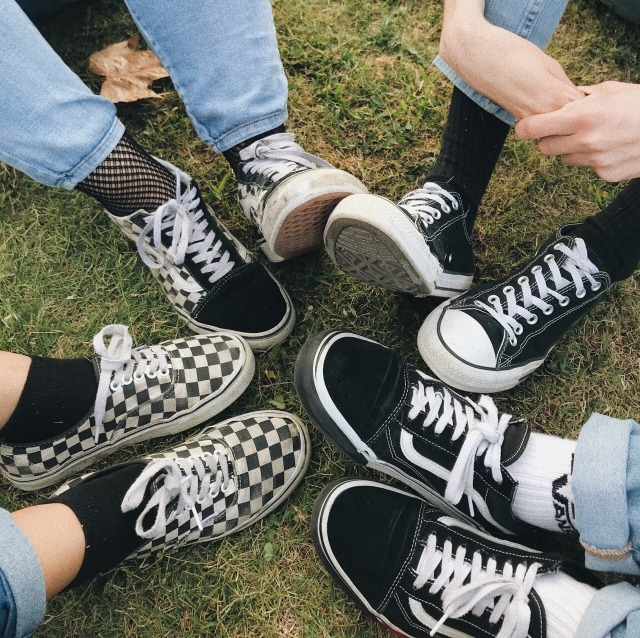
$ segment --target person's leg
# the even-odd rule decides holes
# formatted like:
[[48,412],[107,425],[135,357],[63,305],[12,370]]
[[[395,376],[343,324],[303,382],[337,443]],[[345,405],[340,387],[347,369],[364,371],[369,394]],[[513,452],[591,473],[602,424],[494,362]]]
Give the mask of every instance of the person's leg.
[[611,9],[619,16],[625,20],[636,24],[640,24],[640,4],[635,0],[600,0]]

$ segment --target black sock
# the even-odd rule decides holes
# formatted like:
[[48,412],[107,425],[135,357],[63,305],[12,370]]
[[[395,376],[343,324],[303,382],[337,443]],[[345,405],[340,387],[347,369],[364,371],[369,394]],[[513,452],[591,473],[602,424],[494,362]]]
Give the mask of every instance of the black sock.
[[79,572],[69,587],[73,587],[98,574],[114,568],[146,541],[138,536],[135,531],[136,519],[146,504],[146,500],[135,510],[123,514],[121,504],[126,493],[146,465],[143,461],[124,464],[105,471],[95,478],[87,480],[48,500],[49,503],[63,503],[73,511],[82,526],[85,538],[85,555]]
[[493,115],[488,113],[457,88],[454,88],[439,157],[426,180],[438,183],[444,188],[458,192],[463,198],[465,205],[470,207],[468,218],[471,227],[474,223],[478,208],[505,142],[510,126]]
[[91,196],[104,206],[114,216],[124,216],[129,215],[141,209],[151,212],[166,202],[176,197],[176,176],[156,160],[125,133],[116,146],[103,162],[85,179],[74,187]]
[[240,161],[239,152],[254,142],[274,134],[286,132],[285,125],[283,124],[266,132],[262,133],[242,142],[227,150],[223,151],[223,155],[237,175],[237,168]]
[[89,413],[95,401],[97,390],[97,381],[93,363],[87,359],[53,359],[33,356],[26,382],[15,411],[0,432],[0,439],[16,444],[26,444],[49,439],[70,429]]
[[620,281],[631,276],[640,264],[640,178],[631,181],[609,205],[597,214],[588,218],[581,224],[570,232],[571,235],[582,238],[590,249],[594,251],[603,263],[605,269],[614,281]]

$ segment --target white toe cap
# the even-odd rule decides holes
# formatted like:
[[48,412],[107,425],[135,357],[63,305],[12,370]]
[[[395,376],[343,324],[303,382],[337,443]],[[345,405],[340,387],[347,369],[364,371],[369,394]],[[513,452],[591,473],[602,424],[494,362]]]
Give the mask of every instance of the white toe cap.
[[496,355],[491,341],[481,325],[465,312],[448,308],[443,314],[439,326],[439,336],[446,346],[460,358],[468,364],[492,368],[496,367]]

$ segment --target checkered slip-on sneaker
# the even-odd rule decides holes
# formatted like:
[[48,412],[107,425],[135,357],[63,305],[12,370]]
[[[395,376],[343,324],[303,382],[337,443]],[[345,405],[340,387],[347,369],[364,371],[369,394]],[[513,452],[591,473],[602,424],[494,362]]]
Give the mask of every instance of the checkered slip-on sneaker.
[[464,391],[493,393],[512,388],[541,366],[552,348],[602,300],[613,283],[597,255],[587,247],[584,241],[569,234],[572,226],[560,230],[544,244],[532,259],[504,278],[477,286],[456,298],[441,305],[428,315],[419,332],[417,342],[421,355],[431,370],[447,384]]
[[294,134],[280,133],[271,135],[255,142],[240,151],[240,162],[236,171],[238,181],[240,206],[247,217],[256,227],[261,239],[260,246],[270,261],[279,262],[311,251],[321,246],[324,227],[328,216],[340,200],[354,193],[367,193],[365,186],[352,175],[307,152],[296,143]]
[[468,209],[464,208],[462,199],[458,193],[451,192],[432,182],[427,182],[422,187],[407,194],[398,204],[377,195],[354,195],[340,202],[329,218],[325,229],[324,240],[330,259],[342,270],[355,278],[370,284],[420,297],[428,296],[453,297],[467,290],[472,284],[474,268],[470,226],[467,221]]
[[317,499],[312,516],[313,540],[321,560],[335,581],[368,615],[399,636],[406,638],[430,638],[434,636],[453,638],[543,638],[550,636],[575,636],[579,625],[601,583],[584,569],[564,561],[561,556],[537,551],[522,545],[493,538],[417,497],[386,485],[360,479],[346,479],[330,484]]
[[512,507],[518,483],[508,470],[521,457],[529,440],[531,426],[523,419],[499,412],[490,397],[484,396],[477,402],[448,388],[438,380],[424,374],[393,350],[371,340],[345,331],[328,330],[311,337],[300,350],[295,371],[295,385],[302,404],[312,420],[327,439],[356,462],[400,480],[428,500],[475,525],[500,535],[541,535],[540,530],[519,520],[514,514]]
[[[259,411],[228,419],[209,427],[171,449],[137,459],[136,463],[144,462],[146,466],[127,492],[122,503],[123,513],[144,507],[136,522],[136,532],[141,538],[141,546],[128,558],[142,558],[188,545],[221,539],[230,534],[241,531],[269,514],[282,504],[301,482],[310,460],[310,446],[308,434],[302,422],[295,416],[282,411]],[[55,495],[114,470],[110,468],[69,481],[57,491]]]
[[28,491],[42,488],[58,482],[119,449],[141,441],[177,433],[204,423],[226,408],[244,392],[253,377],[255,366],[253,353],[244,340],[236,335],[222,333],[166,341],[156,346],[134,348],[126,326],[110,324],[94,337],[94,364],[99,383],[95,404],[91,412],[78,424],[60,436],[28,445],[14,445],[6,441],[0,442],[0,470],[15,487]]
[[265,350],[282,341],[290,334],[295,322],[295,311],[290,297],[278,282],[214,216],[202,197],[196,182],[189,176],[167,162],[158,160],[177,176],[177,196],[151,213],[143,210],[124,217],[109,216],[128,238],[136,243],[141,258],[161,285],[166,296],[181,317],[195,333],[204,334],[221,331],[239,333],[255,350]]

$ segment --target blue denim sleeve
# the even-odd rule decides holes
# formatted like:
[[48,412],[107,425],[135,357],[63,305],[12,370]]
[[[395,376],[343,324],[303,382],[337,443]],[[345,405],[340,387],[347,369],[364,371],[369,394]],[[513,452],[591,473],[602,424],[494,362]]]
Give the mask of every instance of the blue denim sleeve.
[[40,624],[44,616],[46,603],[44,578],[39,560],[30,542],[23,532],[14,522],[10,514],[6,510],[0,509],[0,638],[24,638],[32,635]]
[[[530,41],[541,49],[546,47],[557,27],[566,7],[568,0],[485,0],[485,17],[488,22],[514,33]],[[476,91],[459,77],[455,71],[438,55],[433,62],[456,87],[472,99],[485,110],[512,126],[515,122],[515,118],[503,108]]]

